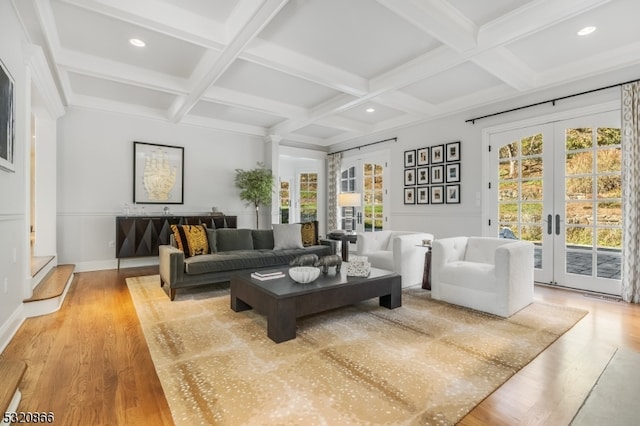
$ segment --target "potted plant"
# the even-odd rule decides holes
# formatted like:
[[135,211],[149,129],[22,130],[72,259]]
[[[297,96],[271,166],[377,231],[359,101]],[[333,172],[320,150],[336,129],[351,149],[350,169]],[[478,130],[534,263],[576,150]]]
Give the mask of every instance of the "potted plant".
[[235,186],[241,190],[240,195],[241,199],[247,201],[247,205],[254,205],[256,213],[256,230],[259,226],[259,209],[260,205],[270,205],[272,200],[274,180],[271,169],[265,168],[264,164],[259,162],[257,168],[249,170],[236,169]]

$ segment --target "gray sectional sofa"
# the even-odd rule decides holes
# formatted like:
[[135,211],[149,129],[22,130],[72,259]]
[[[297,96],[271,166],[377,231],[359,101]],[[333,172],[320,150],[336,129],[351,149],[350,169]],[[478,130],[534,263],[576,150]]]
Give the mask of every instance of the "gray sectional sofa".
[[160,245],[159,252],[161,286],[168,285],[171,300],[175,299],[176,289],[200,286],[214,283],[230,281],[232,275],[239,272],[266,269],[286,265],[296,257],[306,254],[315,254],[321,256],[332,254],[332,248],[328,245],[318,244],[317,229],[312,244],[308,238],[305,245],[295,235],[292,242],[292,231],[296,230],[300,234],[300,225],[275,225],[273,230],[233,229],[206,229],[210,249],[210,253],[186,257],[184,252],[178,248],[172,235],[172,245]]

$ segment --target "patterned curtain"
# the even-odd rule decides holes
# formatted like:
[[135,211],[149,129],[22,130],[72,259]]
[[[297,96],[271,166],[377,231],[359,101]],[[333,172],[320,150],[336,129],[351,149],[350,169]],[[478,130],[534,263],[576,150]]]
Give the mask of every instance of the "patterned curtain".
[[640,303],[640,255],[640,82],[622,85],[622,170],[623,238],[622,261],[622,299],[628,302]]
[[331,232],[331,231],[339,228],[338,223],[338,210],[337,199],[339,182],[341,170],[342,153],[328,154],[328,198],[327,232]]

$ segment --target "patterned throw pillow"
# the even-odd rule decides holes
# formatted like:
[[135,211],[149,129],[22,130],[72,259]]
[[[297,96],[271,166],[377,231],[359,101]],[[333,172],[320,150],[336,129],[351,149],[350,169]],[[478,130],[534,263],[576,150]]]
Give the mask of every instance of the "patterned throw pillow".
[[316,245],[316,237],[317,233],[316,228],[314,222],[306,222],[301,224],[301,233],[303,246],[306,247]]
[[191,257],[196,255],[207,254],[210,252],[207,236],[206,227],[202,225],[171,225],[171,229],[174,235],[178,248],[183,251],[186,257]]

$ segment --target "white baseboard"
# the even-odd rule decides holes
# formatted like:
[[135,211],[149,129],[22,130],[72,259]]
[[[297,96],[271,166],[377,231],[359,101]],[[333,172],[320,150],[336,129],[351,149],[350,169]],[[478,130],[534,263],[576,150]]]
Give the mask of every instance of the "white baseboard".
[[[118,267],[118,259],[113,259],[111,260],[107,260],[87,262],[78,262],[80,263],[69,262],[75,264],[75,272],[86,272],[102,270],[117,269]],[[147,257],[143,258],[120,259],[120,268],[129,268],[147,266],[154,266],[159,264],[159,257]]]
[[14,336],[24,321],[26,317],[25,317],[22,303],[18,307],[5,323],[0,326],[0,353],[3,352],[6,347],[11,341]]

